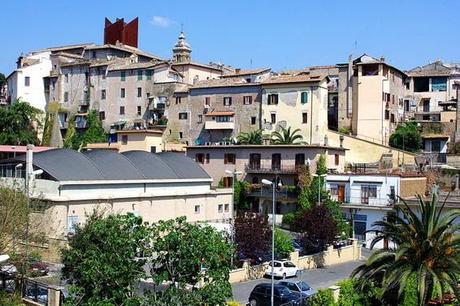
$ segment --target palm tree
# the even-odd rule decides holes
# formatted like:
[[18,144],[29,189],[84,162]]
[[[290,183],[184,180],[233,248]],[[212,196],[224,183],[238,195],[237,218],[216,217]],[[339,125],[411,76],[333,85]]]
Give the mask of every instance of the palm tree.
[[376,235],[371,244],[372,249],[376,243],[386,239],[394,245],[386,249],[379,250],[372,254],[365,263],[354,270],[351,276],[362,280],[362,284],[373,282],[381,285],[384,294],[390,295],[397,292],[398,300],[404,291],[410,277],[417,279],[417,286],[418,305],[425,305],[427,301],[448,292],[454,293],[458,297],[457,283],[460,275],[459,255],[460,251],[460,235],[456,232],[460,227],[455,223],[460,216],[460,210],[454,210],[442,212],[445,203],[439,206],[435,196],[429,201],[424,201],[419,197],[418,209],[409,207],[405,201],[392,212],[388,214],[386,220],[378,221],[372,225],[378,229],[372,230]]
[[301,132],[300,129],[296,129],[291,132],[291,127],[285,128],[281,127],[281,131],[276,131],[272,133],[272,139],[271,139],[273,144],[295,144],[300,142],[303,140],[303,136],[299,134]]
[[237,137],[238,143],[241,144],[249,144],[258,145],[262,144],[262,131],[260,130],[255,130],[257,131],[252,131],[245,133],[240,133]]

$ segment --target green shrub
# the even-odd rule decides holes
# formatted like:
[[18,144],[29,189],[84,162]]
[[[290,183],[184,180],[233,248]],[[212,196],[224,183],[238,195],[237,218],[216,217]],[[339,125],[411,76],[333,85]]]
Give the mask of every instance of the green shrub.
[[295,220],[295,213],[291,212],[291,213],[284,214],[282,220],[282,224],[286,225],[291,226],[294,224]]
[[417,306],[418,304],[418,291],[417,286],[418,286],[417,282],[416,275],[414,272],[408,279],[406,287],[404,289],[401,306]]
[[350,128],[346,127],[342,127],[339,129],[339,133],[346,134],[348,135],[352,133],[351,132]]
[[355,287],[355,281],[348,279],[349,280],[344,280],[339,283],[340,289],[340,293],[338,301],[338,306],[351,306],[362,305],[361,301],[361,297],[359,292]]
[[8,294],[2,291],[0,291],[0,305],[5,306],[20,306],[24,305],[22,302],[20,295],[14,295]]
[[275,242],[275,255],[279,258],[286,258],[290,255],[288,254],[293,251],[292,238],[289,234],[277,228],[276,227],[274,236]]
[[317,294],[312,297],[309,302],[309,306],[335,306],[337,305],[334,300],[332,292],[330,289],[320,289]]

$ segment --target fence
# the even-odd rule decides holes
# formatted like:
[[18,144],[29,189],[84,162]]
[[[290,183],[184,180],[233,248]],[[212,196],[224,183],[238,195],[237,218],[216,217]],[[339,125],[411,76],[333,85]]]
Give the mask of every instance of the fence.
[[[359,260],[361,256],[361,247],[356,239],[350,239],[351,245],[336,249],[332,246],[329,246],[326,251],[311,255],[303,256],[299,256],[298,252],[292,252],[289,257],[289,260],[295,264],[297,268],[302,270],[318,268],[352,261]],[[231,271],[229,279],[230,283],[235,283],[262,278],[264,275],[269,263],[267,262],[263,264],[254,266],[250,266],[248,262],[245,262],[242,268]]]

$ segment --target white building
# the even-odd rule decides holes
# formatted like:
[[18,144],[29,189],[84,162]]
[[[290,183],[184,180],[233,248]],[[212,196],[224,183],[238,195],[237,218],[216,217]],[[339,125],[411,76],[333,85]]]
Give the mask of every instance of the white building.
[[44,85],[44,77],[47,77],[50,73],[52,66],[50,58],[51,51],[46,50],[32,53],[24,57],[20,57],[17,63],[17,67],[7,78],[7,86],[8,90],[7,95],[12,103],[18,99],[27,102],[34,107],[44,111],[46,106],[45,90]]
[[[352,223],[354,238],[360,239],[368,248],[375,234],[365,232],[373,229],[374,222],[381,220],[385,217],[388,212],[393,210],[393,205],[399,201],[398,198],[412,197],[425,192],[426,177],[417,175],[409,176],[378,174],[335,174],[326,176],[326,188],[330,192],[333,199],[341,203],[341,207],[345,217]],[[381,242],[374,247],[379,248],[384,247],[385,242]]]

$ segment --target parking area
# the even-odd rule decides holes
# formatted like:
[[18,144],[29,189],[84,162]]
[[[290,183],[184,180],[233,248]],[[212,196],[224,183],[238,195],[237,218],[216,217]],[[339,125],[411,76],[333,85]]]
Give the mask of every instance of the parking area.
[[[288,278],[288,280],[302,280],[308,283],[312,288],[317,289],[326,288],[335,284],[340,281],[349,277],[351,272],[358,266],[363,263],[363,259],[359,261],[349,262],[320,269],[306,270],[299,272],[298,277]],[[259,283],[270,282],[270,278],[261,279],[240,283],[232,284],[233,299],[239,303],[244,304],[248,302],[248,298],[253,288]]]

